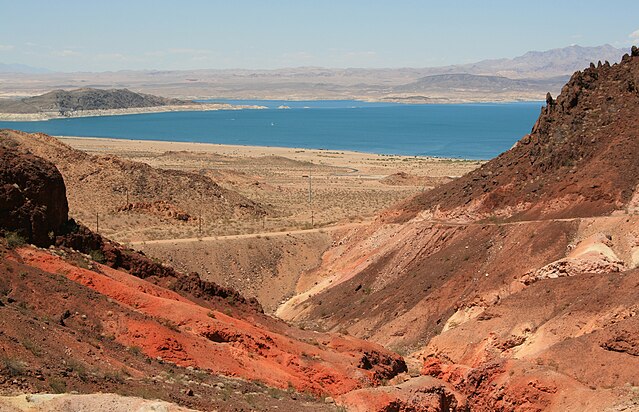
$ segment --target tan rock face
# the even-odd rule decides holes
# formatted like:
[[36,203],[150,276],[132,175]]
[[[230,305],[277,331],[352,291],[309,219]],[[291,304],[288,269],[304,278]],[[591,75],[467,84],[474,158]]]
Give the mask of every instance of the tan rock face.
[[614,251],[610,248],[611,242],[605,235],[599,233],[581,242],[569,253],[567,257],[551,263],[539,269],[530,272],[523,276],[520,280],[524,284],[528,285],[542,279],[556,278],[561,277],[578,275],[584,273],[609,273],[620,272],[626,269],[625,263],[617,257]]

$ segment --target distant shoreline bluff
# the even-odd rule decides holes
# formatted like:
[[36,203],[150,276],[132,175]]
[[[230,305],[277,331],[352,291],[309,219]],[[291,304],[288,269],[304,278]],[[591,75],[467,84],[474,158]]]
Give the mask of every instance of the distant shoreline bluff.
[[44,121],[57,119],[89,117],[128,115],[158,113],[192,111],[207,111],[230,110],[259,109],[265,109],[268,107],[257,105],[236,105],[221,103],[205,103],[201,104],[175,105],[114,109],[84,110],[74,111],[63,114],[56,112],[22,113],[0,113],[0,121]]

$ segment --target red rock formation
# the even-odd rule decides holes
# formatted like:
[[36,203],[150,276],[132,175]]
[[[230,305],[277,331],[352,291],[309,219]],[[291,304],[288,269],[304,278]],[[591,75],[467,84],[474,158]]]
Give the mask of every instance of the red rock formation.
[[20,262],[46,272],[65,277],[109,298],[120,305],[145,315],[143,318],[121,317],[114,319],[102,313],[95,313],[101,320],[106,333],[112,334],[115,340],[128,347],[135,346],[152,358],[160,358],[184,367],[190,366],[229,376],[238,376],[282,388],[292,386],[300,391],[309,391],[318,395],[338,395],[355,389],[379,384],[406,370],[406,366],[400,356],[392,353],[377,345],[350,338],[333,335],[299,331],[279,325],[279,333],[262,327],[249,317],[242,319],[228,315],[234,307],[230,304],[216,309],[201,305],[178,294],[121,271],[97,264],[93,270],[82,268],[51,253],[30,248],[18,249]]
[[[201,280],[196,273],[185,275],[108,240],[67,218],[68,211],[62,178],[53,165],[35,156],[19,154],[8,149],[0,149],[0,174],[4,198],[2,219],[3,228],[21,231],[38,244],[46,245],[55,239],[56,247],[46,250],[25,246],[8,253],[4,244],[0,244],[2,266],[28,268],[23,274],[0,277],[0,295],[11,293],[8,304],[14,303],[19,291],[23,310],[48,313],[52,304],[59,310],[60,302],[73,308],[91,307],[92,326],[83,334],[95,341],[97,329],[123,346],[137,349],[153,359],[230,376],[236,376],[285,389],[290,387],[318,395],[339,395],[356,389],[379,385],[407,369],[402,357],[376,344],[349,337],[298,330],[263,314],[258,301],[246,299],[234,290]],[[27,284],[28,271],[37,271],[41,277],[54,278],[59,285],[69,280],[80,286],[79,296],[71,296],[58,285],[49,291],[51,299],[43,299],[31,276]],[[3,320],[0,335],[1,371],[23,368],[5,357],[16,353],[16,339],[5,339],[6,324]],[[86,353],[86,346],[65,342],[62,347],[50,346],[57,352],[63,352],[70,362],[77,362],[70,347],[79,347]],[[68,308],[58,315],[57,326],[64,328],[78,321]],[[0,300],[0,320],[20,318],[20,314]],[[26,342],[46,340],[43,327],[30,332]],[[62,226],[65,230],[57,236],[47,233]],[[106,299],[111,306],[110,311],[99,311]],[[46,379],[40,371],[32,377]],[[7,383],[0,373],[0,385]],[[126,367],[118,360],[116,365]],[[89,318],[85,313],[80,320]]]

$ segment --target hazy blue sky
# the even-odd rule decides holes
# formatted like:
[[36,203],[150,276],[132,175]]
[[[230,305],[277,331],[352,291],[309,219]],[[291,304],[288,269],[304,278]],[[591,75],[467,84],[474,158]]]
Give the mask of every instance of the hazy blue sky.
[[530,50],[543,50],[571,45],[593,46],[608,43],[618,47],[639,43],[639,0],[617,0],[453,1],[368,0],[262,1],[237,0],[211,1],[156,0],[150,1],[0,0],[0,63],[18,63],[64,71],[96,71],[129,69],[270,68],[302,66],[349,67],[420,67],[472,62],[487,58],[513,57]]

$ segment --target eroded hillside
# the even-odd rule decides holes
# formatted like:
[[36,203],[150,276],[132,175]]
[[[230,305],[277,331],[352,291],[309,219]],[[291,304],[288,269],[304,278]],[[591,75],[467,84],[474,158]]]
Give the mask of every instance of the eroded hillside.
[[[373,222],[338,233],[318,264],[298,275],[296,295],[278,308],[277,314],[302,329],[263,314],[259,302],[194,274],[184,274],[73,223],[47,218],[48,213],[65,207],[49,208],[35,178],[19,180],[13,172],[3,174],[2,197],[10,207],[5,209],[25,222],[17,226],[4,222],[2,320],[6,319],[0,341],[3,353],[18,356],[18,362],[4,361],[4,386],[5,393],[19,393],[57,388],[57,379],[86,394],[101,386],[119,393],[125,390],[107,372],[112,365],[127,373],[128,394],[144,396],[144,377],[168,365],[201,374],[204,397],[211,395],[210,376],[232,376],[282,389],[291,388],[326,397],[353,411],[618,411],[639,409],[639,214],[639,137],[637,131],[639,112],[639,50],[634,47],[618,64],[597,64],[574,75],[555,101],[550,95],[533,130],[506,153],[464,176],[422,193],[386,211]],[[200,408],[209,407],[198,399],[193,377],[178,397],[167,394],[175,381],[165,378],[160,397]],[[19,159],[30,170],[48,170],[43,179],[58,173],[42,160],[5,146],[2,159]],[[87,378],[67,362],[77,359],[101,371]],[[19,245],[21,235],[49,249]],[[48,327],[60,339],[38,341]],[[234,261],[234,256],[219,253],[210,262]],[[334,407],[309,400],[309,408]],[[96,386],[86,386],[83,379],[94,379]],[[137,165],[150,173],[166,173]],[[87,157],[93,162],[106,161],[101,157]],[[240,390],[235,399],[247,401]]]
[[116,235],[117,240],[143,240],[154,238],[194,237],[199,235],[200,218],[204,225],[216,227],[227,225],[230,220],[259,221],[268,213],[268,209],[234,191],[219,186],[211,177],[195,172],[163,169],[151,167],[147,164],[107,155],[90,155],[72,148],[53,137],[42,134],[30,134],[3,129],[0,133],[0,146],[17,148],[22,151],[27,151],[50,161],[56,165],[64,178],[68,191],[70,213],[73,218],[108,236]]
[[[13,216],[25,216],[24,224],[2,221],[0,252],[0,322],[2,326],[0,336],[0,390],[5,396],[34,392],[77,392],[85,393],[111,391],[126,395],[158,398],[201,409],[236,409],[237,403],[262,408],[272,407],[330,409],[332,405],[318,403],[317,397],[333,396],[372,385],[378,385],[404,371],[406,366],[402,358],[378,345],[351,337],[296,329],[274,318],[264,315],[258,302],[244,297],[236,291],[201,279],[197,273],[183,274],[109,240],[66,218],[66,199],[60,198],[61,204],[52,204],[46,193],[65,193],[64,181],[56,168],[44,159],[10,148],[1,148],[0,153],[0,196],[4,210]],[[226,384],[235,389],[231,395],[225,392]],[[46,250],[29,244],[35,242]],[[16,400],[4,399],[3,404]]]
[[[386,212],[369,227],[352,230],[323,255],[323,265],[297,282],[301,292],[279,308],[278,315],[311,327],[342,331],[383,344],[408,355],[409,365],[423,375],[396,387],[350,393],[341,400],[355,410],[370,410],[373,401],[379,411],[392,406],[402,410],[429,410],[424,405],[438,404],[438,410],[508,411],[521,410],[620,410],[638,408],[639,375],[637,306],[639,299],[636,280],[639,261],[639,218],[636,214],[639,178],[639,91],[639,51],[635,48],[617,64],[599,64],[574,74],[555,101],[550,95],[534,128],[510,150],[463,177],[419,195]],[[625,365],[622,372],[613,365]]]

